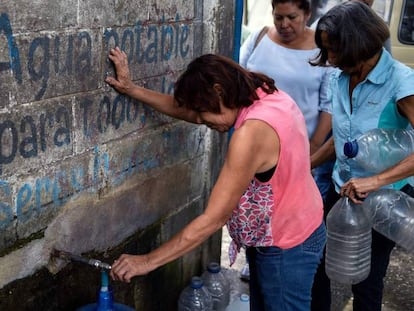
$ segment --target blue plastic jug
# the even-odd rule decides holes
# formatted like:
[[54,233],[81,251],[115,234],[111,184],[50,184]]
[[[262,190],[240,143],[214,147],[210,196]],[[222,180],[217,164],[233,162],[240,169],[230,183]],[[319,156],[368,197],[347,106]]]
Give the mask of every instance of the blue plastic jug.
[[135,309],[125,305],[113,302],[113,292],[109,284],[109,279],[108,272],[104,270],[101,273],[101,287],[99,292],[98,301],[97,303],[88,304],[77,309],[76,311],[135,311]]

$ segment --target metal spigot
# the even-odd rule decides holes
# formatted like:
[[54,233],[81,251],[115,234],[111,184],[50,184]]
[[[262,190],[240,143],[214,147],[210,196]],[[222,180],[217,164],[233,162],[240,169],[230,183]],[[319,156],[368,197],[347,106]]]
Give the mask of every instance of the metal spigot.
[[73,261],[85,263],[99,269],[111,270],[111,266],[107,263],[100,261],[101,260],[87,258],[64,251],[55,249],[52,252],[51,256],[66,260],[71,260]]

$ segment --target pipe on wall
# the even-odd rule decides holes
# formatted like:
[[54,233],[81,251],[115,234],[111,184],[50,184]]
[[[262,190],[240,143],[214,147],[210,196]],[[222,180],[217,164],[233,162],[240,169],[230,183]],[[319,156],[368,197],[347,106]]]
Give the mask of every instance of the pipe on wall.
[[[245,0],[236,0],[235,9],[235,14],[234,35],[234,39],[233,56],[233,60],[238,63],[239,61],[239,52],[241,44],[242,18],[243,20],[243,9]],[[228,134],[228,140],[230,140],[234,130],[233,126],[229,131]]]
[[234,36],[234,41],[233,56],[233,60],[237,62],[239,62],[239,53],[241,42],[241,34],[242,26],[243,12],[244,0],[236,0],[235,9],[235,15]]

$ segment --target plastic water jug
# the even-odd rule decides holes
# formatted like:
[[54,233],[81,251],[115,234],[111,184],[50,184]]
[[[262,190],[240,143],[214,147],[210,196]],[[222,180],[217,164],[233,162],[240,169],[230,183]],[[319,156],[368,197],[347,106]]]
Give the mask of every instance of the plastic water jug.
[[249,311],[250,309],[250,299],[249,295],[243,293],[232,302],[229,304],[225,310],[226,311]]
[[213,311],[224,311],[229,303],[229,284],[223,273],[219,264],[215,262],[211,262],[207,267],[207,269],[201,276],[203,280],[205,286],[208,290],[213,300]]
[[373,174],[381,172],[390,167],[396,164],[409,155],[414,151],[414,130],[394,129],[380,129],[376,128],[365,133],[355,140],[347,143],[344,146],[344,154],[349,158],[356,162],[360,167]]
[[101,286],[98,297],[98,302],[86,305],[81,307],[76,310],[79,311],[134,311],[135,309],[125,305],[113,302],[113,293],[112,289],[109,285],[109,279],[108,272],[105,270],[101,272]]
[[401,191],[390,189],[381,189],[370,193],[363,203],[364,210],[369,217],[372,217],[373,228],[410,252],[414,252],[414,199],[408,195]]
[[178,303],[178,311],[213,311],[213,302],[212,297],[207,289],[204,285],[203,281],[201,277],[194,276],[191,280],[191,283],[181,292]]
[[355,204],[346,197],[342,197],[332,208],[327,217],[327,233],[326,256],[325,264],[326,272],[329,278],[343,284],[355,284],[361,282],[368,276],[370,271],[372,228],[372,222],[366,214],[361,204]]

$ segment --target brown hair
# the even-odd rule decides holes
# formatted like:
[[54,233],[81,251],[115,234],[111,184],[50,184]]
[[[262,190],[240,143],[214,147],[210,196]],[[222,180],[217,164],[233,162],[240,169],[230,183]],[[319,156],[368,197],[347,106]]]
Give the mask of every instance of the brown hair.
[[320,49],[320,54],[310,63],[314,65],[325,66],[328,60],[328,50],[322,46],[321,34],[324,32],[328,35],[328,40],[335,54],[335,65],[340,68],[349,67],[353,67],[362,62],[371,58],[382,49],[384,43],[390,34],[386,23],[367,5],[358,1],[350,1],[335,6],[322,16],[318,23],[315,34],[315,40],[317,45]]
[[[192,110],[199,111],[218,113],[220,112],[220,96],[225,107],[231,108],[246,107],[251,105],[253,101],[259,99],[256,90],[259,86],[265,92],[270,94],[277,90],[273,79],[265,75],[248,71],[232,60],[222,56],[211,54],[207,54],[194,59],[187,67],[185,71],[179,78],[175,84],[174,93],[174,97],[178,104]],[[220,86],[220,92],[217,92],[216,85]]]

